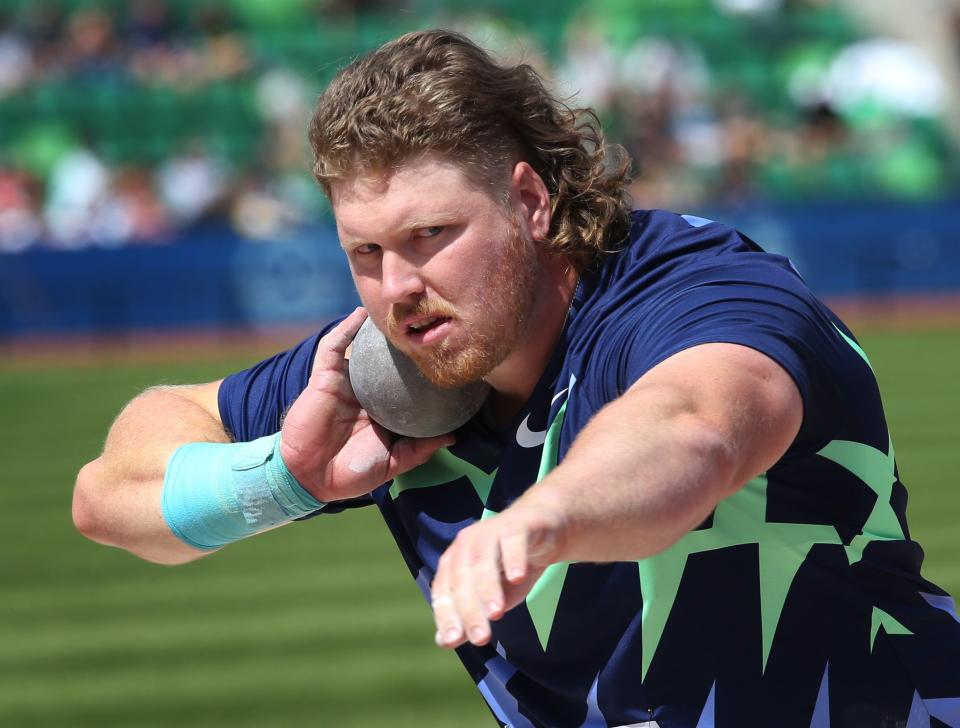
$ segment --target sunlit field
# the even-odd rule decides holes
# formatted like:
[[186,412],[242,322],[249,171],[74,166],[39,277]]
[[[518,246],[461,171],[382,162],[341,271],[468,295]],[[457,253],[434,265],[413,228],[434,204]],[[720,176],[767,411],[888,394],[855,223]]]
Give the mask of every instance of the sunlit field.
[[[98,452],[109,423],[124,401],[149,384],[210,380],[253,362],[237,355],[198,362],[0,365],[0,541],[0,726],[277,726],[490,726],[494,723],[456,656],[434,647],[431,615],[373,509],[314,519],[236,545],[202,562],[170,569],[145,563],[119,551],[88,543],[75,532],[70,521],[70,495],[75,471]],[[913,536],[927,549],[925,575],[954,593],[960,592],[960,385],[960,329],[903,332],[875,329],[858,332],[881,381],[902,477],[911,493],[909,513]]]

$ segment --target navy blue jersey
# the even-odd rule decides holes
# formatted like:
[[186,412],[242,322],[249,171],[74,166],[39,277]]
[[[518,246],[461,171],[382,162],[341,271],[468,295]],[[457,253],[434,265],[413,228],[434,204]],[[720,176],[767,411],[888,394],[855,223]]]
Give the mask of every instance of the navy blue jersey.
[[[458,431],[456,445],[438,452],[429,462],[347,505],[376,504],[426,597],[440,556],[461,528],[504,509],[559,463],[591,417],[659,363],[683,349],[719,341],[752,347],[779,363],[796,382],[805,406],[800,434],[779,462],[718,505],[707,520],[667,550],[645,560],[610,564],[558,563],[548,568],[524,602],[495,623],[490,645],[459,647],[457,652],[501,725],[601,728],[653,721],[662,728],[828,726],[960,726],[960,626],[951,598],[919,575],[923,552],[910,538],[905,515],[906,501],[872,368],[850,331],[812,295],[787,259],[767,253],[736,231],[715,222],[658,211],[635,212],[630,243],[580,279],[560,341],[529,400],[508,428],[493,428],[479,415]],[[281,416],[307,383],[318,334],[289,351],[226,379],[219,393],[222,420],[239,441],[277,432]],[[586,497],[596,497],[605,474],[598,471]]]

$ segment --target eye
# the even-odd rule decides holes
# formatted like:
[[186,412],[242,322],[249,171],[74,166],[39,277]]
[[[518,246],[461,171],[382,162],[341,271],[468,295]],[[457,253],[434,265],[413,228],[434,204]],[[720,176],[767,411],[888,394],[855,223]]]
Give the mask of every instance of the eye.
[[429,227],[421,228],[416,230],[415,235],[416,237],[425,238],[429,238],[434,237],[440,234],[445,230],[445,226],[431,226]]
[[380,245],[369,243],[356,246],[353,250],[354,253],[362,256],[373,254],[380,251]]

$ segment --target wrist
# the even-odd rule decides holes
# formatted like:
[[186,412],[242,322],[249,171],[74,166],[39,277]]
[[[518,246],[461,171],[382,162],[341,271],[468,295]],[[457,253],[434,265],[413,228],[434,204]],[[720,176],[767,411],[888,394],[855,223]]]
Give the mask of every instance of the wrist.
[[574,521],[561,494],[544,480],[532,487],[510,507],[511,511],[528,523],[528,531],[531,535],[530,551],[532,559],[540,565],[576,560],[571,554],[573,541],[572,528]]
[[163,516],[172,533],[185,543],[197,549],[211,550],[317,511],[324,505],[303,488],[285,465],[279,450],[280,437],[276,434],[246,443],[191,443],[177,448],[168,462],[161,499]]
[[321,502],[328,502],[334,499],[321,496],[323,480],[317,476],[323,473],[326,463],[320,462],[315,453],[306,453],[303,448],[298,448],[289,444],[291,438],[283,436],[282,432],[274,436],[278,438],[276,453],[286,470],[295,480],[302,489]]
[[291,518],[303,516],[322,508],[326,503],[316,498],[304,485],[302,481],[289,469],[282,452],[282,436],[278,433],[271,438],[274,439],[272,456],[265,459],[264,472],[266,484],[272,495]]

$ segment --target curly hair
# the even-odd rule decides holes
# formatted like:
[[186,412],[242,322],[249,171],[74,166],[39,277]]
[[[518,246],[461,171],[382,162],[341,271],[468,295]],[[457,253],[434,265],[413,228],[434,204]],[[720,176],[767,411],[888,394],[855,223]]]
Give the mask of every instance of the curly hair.
[[610,163],[597,116],[591,109],[573,109],[550,94],[536,71],[528,65],[501,66],[467,37],[448,30],[430,30],[406,34],[361,57],[342,69],[319,99],[309,126],[309,140],[315,156],[314,175],[329,196],[331,182],[361,174],[384,174],[416,155],[434,152],[456,162],[495,194],[505,192],[504,177],[517,161],[526,160],[543,179],[551,195],[552,219],[546,247],[583,270],[626,238],[630,225],[627,190],[630,161],[620,147],[615,148],[620,160]]

